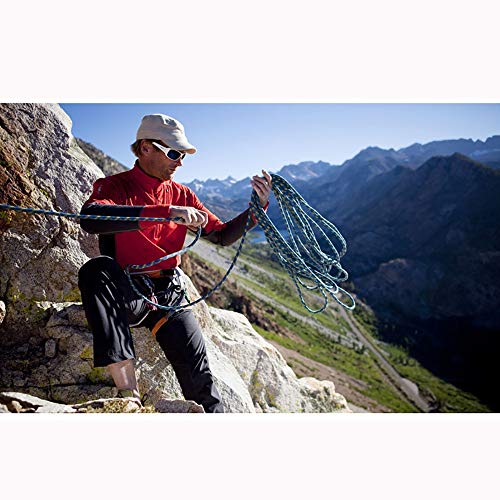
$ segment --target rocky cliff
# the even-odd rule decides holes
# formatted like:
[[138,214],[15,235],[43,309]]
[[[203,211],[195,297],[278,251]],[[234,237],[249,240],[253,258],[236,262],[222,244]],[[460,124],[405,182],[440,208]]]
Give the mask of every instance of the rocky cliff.
[[76,142],[92,161],[101,169],[105,176],[113,175],[125,171],[127,167],[116,160],[110,157],[102,151],[91,144],[79,138],[75,138]]
[[[0,212],[0,391],[4,392],[0,401],[0,411],[44,411],[45,403],[10,393],[21,392],[37,398],[71,406],[76,411],[89,400],[109,399],[117,394],[105,369],[93,368],[91,335],[80,303],[76,279],[78,268],[90,257],[97,254],[96,238],[82,232],[76,222],[51,217],[26,215],[15,212]],[[71,121],[57,105],[0,104],[0,178],[5,188],[1,195],[0,202],[77,213],[94,180],[104,175],[81,149],[71,134]],[[212,308],[201,302],[194,310],[205,336],[212,370],[227,410],[231,412],[318,412],[349,411],[344,398],[336,392],[332,382],[297,377],[276,349],[256,333],[241,314]],[[170,366],[148,330],[136,329],[133,333],[138,357],[137,366],[141,391],[154,406],[161,401],[182,399],[180,389]],[[198,294],[188,279],[191,298]]]
[[[38,326],[39,301],[61,302],[78,299],[77,270],[89,257],[98,253],[95,239],[81,231],[78,223],[67,219],[2,211],[0,215],[1,249],[0,256],[0,300],[4,303],[5,314],[2,324],[2,346],[29,342],[33,329]],[[79,147],[71,134],[71,120],[57,105],[20,104],[1,104],[0,109],[0,180],[3,188],[0,197],[1,203],[69,212],[79,212],[85,194],[90,192],[94,180],[104,175]]]

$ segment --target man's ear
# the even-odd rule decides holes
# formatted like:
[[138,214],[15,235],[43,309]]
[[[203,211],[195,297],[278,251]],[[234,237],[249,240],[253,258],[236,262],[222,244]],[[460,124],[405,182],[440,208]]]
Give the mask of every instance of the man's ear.
[[141,140],[140,149],[141,153],[144,154],[149,154],[153,146],[150,144],[145,140]]

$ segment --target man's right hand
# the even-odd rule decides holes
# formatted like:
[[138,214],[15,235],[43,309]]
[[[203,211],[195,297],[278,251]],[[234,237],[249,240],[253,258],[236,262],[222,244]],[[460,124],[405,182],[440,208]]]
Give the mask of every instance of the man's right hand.
[[170,217],[173,218],[179,217],[182,218],[182,221],[175,221],[179,224],[183,224],[191,228],[196,228],[200,226],[205,227],[208,222],[208,215],[204,212],[193,207],[183,206],[170,206]]

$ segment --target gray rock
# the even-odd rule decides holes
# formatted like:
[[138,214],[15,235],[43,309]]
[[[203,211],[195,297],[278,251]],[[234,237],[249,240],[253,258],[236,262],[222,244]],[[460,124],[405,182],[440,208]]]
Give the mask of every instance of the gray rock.
[[179,400],[171,400],[161,399],[156,403],[155,408],[157,412],[162,413],[204,413],[204,410],[202,406],[193,401]]
[[12,377],[13,385],[17,387],[21,387],[25,385],[26,383],[25,374],[21,371],[17,370],[12,373]]
[[0,404],[4,405],[8,409],[10,413],[73,413],[77,411],[70,406],[51,402],[27,394],[12,392],[4,392],[0,394]]
[[344,397],[336,393],[334,385],[331,381],[320,381],[311,378],[299,379],[288,365],[278,350],[259,335],[251,326],[248,320],[242,314],[220,309],[210,308],[211,314],[218,326],[207,333],[220,350],[230,359],[245,383],[257,410],[268,412],[329,412],[350,411]]
[[57,345],[55,340],[54,339],[50,339],[46,341],[45,346],[45,355],[50,358],[53,358],[56,354],[56,349]]
[[[71,121],[57,104],[0,104],[0,158],[0,177],[4,186],[1,199],[2,203],[67,212],[78,212],[91,191],[93,182],[104,175],[79,147],[71,134]],[[2,233],[0,248],[0,292],[5,303],[7,313],[2,324],[2,343],[17,342],[28,339],[30,330],[36,327],[43,318],[36,304],[41,301],[61,302],[70,298],[77,299],[79,295],[77,284],[77,271],[90,255],[97,254],[96,238],[82,232],[78,223],[72,220],[13,212],[2,212],[0,222]]]
[[138,402],[132,398],[117,398],[113,397],[87,401],[83,403],[70,405],[68,404],[58,404],[36,397],[22,393],[10,392],[4,392],[0,394],[0,413],[151,413],[155,412],[162,413],[204,413],[204,408],[193,401],[160,399],[157,403],[156,408],[150,407],[144,407]]
[[2,323],[5,317],[6,313],[6,307],[4,302],[2,301],[0,301],[0,324]]
[[15,400],[14,400],[10,402],[11,413],[20,413],[23,411],[23,407],[21,403],[19,401]]
[[84,403],[72,405],[72,408],[79,413],[134,413],[141,412],[141,405],[136,401],[129,398],[104,398],[99,400],[88,401]]

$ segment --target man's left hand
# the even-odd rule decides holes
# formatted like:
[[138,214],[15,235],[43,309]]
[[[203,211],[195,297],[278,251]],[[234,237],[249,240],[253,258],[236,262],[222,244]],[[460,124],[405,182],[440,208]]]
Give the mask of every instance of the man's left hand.
[[251,184],[253,188],[256,192],[259,198],[262,208],[266,205],[269,199],[270,191],[271,193],[272,180],[270,174],[264,170],[262,170],[264,177],[260,177],[256,175],[252,177]]

